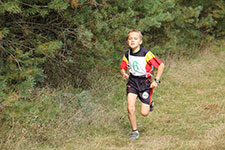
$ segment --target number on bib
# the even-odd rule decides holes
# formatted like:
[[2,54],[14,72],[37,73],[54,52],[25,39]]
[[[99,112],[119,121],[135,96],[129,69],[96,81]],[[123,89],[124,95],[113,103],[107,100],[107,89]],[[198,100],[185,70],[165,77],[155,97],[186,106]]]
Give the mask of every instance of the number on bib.
[[139,62],[135,61],[133,63],[133,68],[136,73],[139,69],[138,64],[138,63]]

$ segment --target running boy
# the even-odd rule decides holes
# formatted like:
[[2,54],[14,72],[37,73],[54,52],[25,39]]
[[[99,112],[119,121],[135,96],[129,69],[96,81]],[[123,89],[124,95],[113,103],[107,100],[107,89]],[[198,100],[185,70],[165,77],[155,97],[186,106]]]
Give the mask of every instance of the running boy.
[[[128,32],[128,37],[127,42],[130,48],[125,54],[120,65],[122,77],[126,80],[128,80],[127,87],[127,93],[128,111],[128,115],[131,125],[133,131],[130,135],[130,139],[134,140],[138,138],[139,134],[136,122],[135,109],[135,105],[137,97],[141,100],[141,114],[146,117],[149,113],[149,111],[152,111],[154,107],[154,104],[152,100],[153,88],[156,88],[160,82],[160,78],[162,74],[164,69],[164,65],[161,60],[160,60],[149,51],[148,49],[141,47],[143,37],[140,31],[136,30],[132,30]],[[159,69],[157,71],[156,78],[152,81],[151,79],[152,73],[153,68]],[[130,77],[126,72],[127,68],[129,69],[130,75]]]

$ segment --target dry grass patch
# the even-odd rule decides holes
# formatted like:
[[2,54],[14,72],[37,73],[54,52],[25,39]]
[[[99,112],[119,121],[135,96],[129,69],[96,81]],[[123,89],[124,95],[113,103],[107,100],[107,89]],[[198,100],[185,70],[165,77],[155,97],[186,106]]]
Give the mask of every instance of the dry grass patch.
[[[70,150],[147,150],[151,149],[160,150],[223,150],[225,141],[225,80],[224,76],[225,74],[225,51],[214,53],[215,52],[206,51],[194,59],[176,59],[166,62],[166,70],[162,78],[162,82],[154,92],[155,110],[146,117],[140,116],[140,102],[137,100],[137,122],[141,137],[135,141],[130,141],[128,138],[131,129],[127,114],[126,89],[126,84],[122,79],[119,73],[113,77],[108,77],[102,76],[98,78],[89,91],[82,91],[79,95],[68,90],[43,93],[35,98],[39,100],[34,107],[32,106],[26,116],[24,122],[12,120],[12,124],[3,124],[2,129],[9,125],[14,127],[1,134],[6,136],[0,140],[1,148],[10,149],[19,149]],[[94,81],[94,76],[89,78]]]

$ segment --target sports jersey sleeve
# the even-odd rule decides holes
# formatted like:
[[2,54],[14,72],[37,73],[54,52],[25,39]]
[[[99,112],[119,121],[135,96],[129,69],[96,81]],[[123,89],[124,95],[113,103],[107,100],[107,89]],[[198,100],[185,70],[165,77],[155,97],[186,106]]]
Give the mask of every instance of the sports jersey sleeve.
[[163,62],[161,60],[156,57],[153,53],[149,51],[146,55],[146,60],[149,65],[153,65],[157,70],[158,68],[158,66]]
[[120,68],[126,70],[127,69],[128,61],[128,57],[127,59],[126,55],[124,55],[120,65]]

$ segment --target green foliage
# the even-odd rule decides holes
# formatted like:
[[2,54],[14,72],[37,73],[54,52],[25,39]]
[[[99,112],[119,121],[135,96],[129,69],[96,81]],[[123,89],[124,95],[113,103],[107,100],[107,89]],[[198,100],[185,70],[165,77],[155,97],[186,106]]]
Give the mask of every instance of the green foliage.
[[7,36],[8,33],[9,35],[9,31],[8,28],[3,28],[0,32],[0,40]]
[[67,9],[69,5],[68,3],[63,1],[64,0],[54,0],[52,1],[48,4],[48,6],[51,10],[52,9],[60,11]]
[[1,7],[0,12],[0,13],[4,13],[7,12],[16,14],[21,13],[22,10],[21,9],[17,0],[13,0],[9,2],[1,3],[0,9]]
[[62,46],[63,45],[61,41],[49,41],[51,42],[47,42],[39,45],[38,46],[35,52],[37,54],[41,54],[46,55],[44,56],[48,58],[49,56],[50,58],[55,57],[55,56],[58,51]]
[[0,79],[4,81],[4,88],[10,89],[7,93],[1,92],[7,94],[2,98],[7,100],[7,96],[13,99],[29,99],[29,89],[46,84],[56,87],[61,86],[66,83],[75,87],[87,89],[93,82],[86,77],[96,70],[100,73],[108,71],[113,72],[118,72],[119,65],[122,55],[129,48],[126,44],[127,33],[130,29],[135,28],[141,30],[144,35],[144,39],[143,46],[152,50],[154,54],[159,55],[176,54],[181,56],[186,55],[190,56],[215,38],[222,38],[225,34],[224,24],[225,4],[222,0],[208,1],[160,0],[159,1],[151,0],[108,1],[76,0],[37,0],[33,1],[25,0],[13,0],[9,1],[0,1],[0,8]]
[[1,82],[0,80],[0,103],[4,101],[4,100],[7,96],[7,91],[6,80],[2,80]]
[[31,98],[33,93],[32,93],[35,86],[35,81],[33,77],[28,77],[26,80],[16,86],[15,89],[20,92],[20,97],[23,98]]

